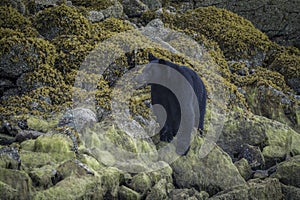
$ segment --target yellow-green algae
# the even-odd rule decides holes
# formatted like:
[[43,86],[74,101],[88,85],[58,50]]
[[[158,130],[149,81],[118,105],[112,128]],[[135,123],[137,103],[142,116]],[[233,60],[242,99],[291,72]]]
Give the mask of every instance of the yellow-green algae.
[[[32,182],[29,176],[23,171],[18,170],[6,169],[0,168],[0,182],[7,184],[7,186],[9,186],[17,191],[18,197],[20,199],[29,199],[32,191]],[[3,186],[4,186],[4,184],[0,184]],[[1,197],[2,199],[2,194]]]
[[[46,64],[53,65],[56,56],[56,52],[54,46],[47,41],[40,38],[30,38],[13,36],[1,39],[0,42],[1,47],[0,54],[1,59],[5,59],[5,61],[11,66],[6,66],[11,70],[13,74],[11,75],[20,74],[17,71],[23,70],[23,72],[27,72],[39,67],[42,64]],[[26,66],[25,69],[19,68],[21,69],[13,69],[17,67],[13,65],[19,65]]]
[[38,35],[37,31],[32,27],[32,24],[30,20],[21,14],[15,9],[11,7],[4,6],[0,6],[0,27],[4,28],[8,28],[21,32],[23,32],[25,35],[33,37]]
[[37,13],[35,17],[35,26],[39,33],[45,37],[46,39],[51,40],[58,36],[70,34],[79,35],[86,37],[90,36],[91,25],[87,19],[77,11],[76,7],[69,7],[65,5],[57,6],[45,9]]
[[[208,38],[216,41],[223,51],[226,58],[235,60],[254,57],[257,54],[265,51],[272,47],[272,43],[265,34],[256,29],[251,22],[227,10],[214,7],[202,7],[189,11],[182,15],[178,14],[176,15],[168,14],[164,12],[162,17],[163,21],[171,25],[184,30],[186,29],[191,30],[204,35]],[[153,17],[153,14],[149,13],[143,18]]]

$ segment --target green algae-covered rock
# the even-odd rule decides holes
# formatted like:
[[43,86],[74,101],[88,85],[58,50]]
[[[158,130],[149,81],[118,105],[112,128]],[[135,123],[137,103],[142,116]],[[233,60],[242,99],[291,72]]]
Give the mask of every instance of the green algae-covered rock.
[[210,199],[215,200],[221,200],[225,199],[230,200],[254,199],[271,200],[281,200],[283,197],[281,190],[281,186],[279,181],[277,180],[279,179],[272,179],[268,178],[270,179],[260,180],[258,179],[250,180],[247,185],[246,185],[242,187],[238,187],[230,191],[225,191],[218,194],[210,198]]
[[55,126],[56,128],[58,124],[58,120],[57,119],[52,121],[47,121],[37,117],[33,116],[32,116],[27,119],[27,121],[28,127],[34,130],[43,132],[45,133],[49,131],[54,130]]
[[[32,186],[32,182],[28,174],[23,171],[6,169],[0,168],[0,182],[4,183],[11,187],[12,188],[15,190],[11,190],[11,192],[16,191],[20,199],[29,199],[31,194]],[[1,185],[5,187],[5,186],[6,185],[2,184]]]
[[35,17],[35,26],[39,33],[47,39],[51,40],[60,35],[73,35],[71,34],[77,35],[86,36],[84,37],[90,36],[90,25],[87,19],[83,16],[73,7],[69,7],[65,5],[60,5],[62,6],[57,6],[45,9],[38,13]]
[[288,159],[288,160],[278,164],[277,169],[274,175],[271,176],[278,178],[283,184],[288,185],[294,186],[299,188],[300,186],[300,176],[299,172],[300,168],[300,155]]
[[64,162],[57,167],[57,173],[64,179],[72,175],[80,176],[84,176],[88,174],[95,174],[93,173],[95,172],[90,169],[84,164],[77,160],[68,160]]
[[229,116],[229,118],[224,124],[224,126],[221,134],[217,142],[218,145],[227,153],[233,158],[239,154],[241,150],[242,146],[242,145],[247,144],[255,146],[259,146],[264,143],[267,139],[267,136],[264,130],[265,124],[260,120],[240,118],[234,119],[233,116]]
[[71,149],[73,145],[72,141],[66,136],[61,134],[55,134],[51,135],[43,135],[37,138],[34,142],[34,144],[33,151],[29,151],[23,150],[20,152],[20,156],[22,161],[22,165],[26,168],[32,168],[41,167],[48,164],[52,164],[59,163],[65,160],[69,160],[70,159],[75,158],[75,154]]
[[243,158],[233,164],[237,167],[237,168],[242,177],[246,180],[246,181],[250,179],[252,175],[252,171],[250,166],[248,162],[245,158]]
[[21,163],[20,157],[18,153],[18,150],[14,148],[5,147],[1,148],[0,146],[0,166],[1,168],[14,169],[20,169]]
[[284,199],[295,200],[296,200],[300,199],[300,188],[292,186],[288,186],[283,184],[281,184],[282,192],[284,195]]
[[296,132],[290,128],[280,123],[266,119],[261,118],[261,122],[264,122],[265,126],[265,130],[268,139],[266,145],[268,145],[264,147],[262,152],[264,156],[266,163],[266,168],[267,168],[283,160],[287,157],[300,154],[300,135]]
[[133,176],[131,181],[130,186],[133,190],[138,192],[142,194],[144,194],[150,189],[152,185],[150,177],[145,173],[140,173],[134,176]]
[[161,179],[159,182],[152,187],[150,192],[149,193],[146,198],[146,200],[157,199],[168,199],[168,193],[170,189],[174,189],[173,188],[169,188],[170,186],[167,181],[166,179]]
[[189,189],[175,189],[170,192],[170,195],[169,195],[172,200],[180,200],[184,199],[195,200],[193,199],[202,200],[207,200],[209,198],[209,194],[204,191],[199,192],[195,189],[193,188]]
[[36,139],[35,144],[35,152],[54,153],[69,153],[72,146],[72,143],[69,138],[61,134],[53,134],[51,135],[43,135]]
[[178,159],[171,165],[173,170],[173,175],[177,186],[181,188],[186,188],[195,187],[208,192],[211,195],[215,194],[220,191],[232,188],[246,183],[232,162],[230,157],[221,149],[216,145],[205,157],[201,157],[200,149],[203,144],[203,139],[196,135],[195,135],[192,142],[189,152],[186,156],[183,156]]
[[9,185],[6,185],[8,184],[2,182],[1,180],[0,183],[0,188],[1,198],[6,199],[18,199],[18,191]]
[[101,180],[97,177],[96,177],[89,175],[90,176],[85,176],[81,177],[71,176],[59,182],[54,186],[46,190],[40,191],[35,193],[33,199],[40,200],[44,200],[48,199],[50,200],[57,199],[55,200],[64,199],[102,199],[103,196],[103,192],[101,187]]
[[112,167],[108,167],[110,168],[106,168],[98,172],[101,178],[102,188],[101,186],[104,195],[108,198],[117,198],[120,182],[122,178],[122,171],[118,170],[119,169]]
[[34,168],[29,171],[29,175],[32,181],[32,185],[37,189],[39,190],[43,190],[53,186],[55,183],[56,175],[57,177],[55,166],[47,165],[44,166],[39,168]]
[[55,49],[53,45],[46,41],[42,39],[38,38],[26,38],[11,37],[7,38],[0,39],[0,44],[2,47],[0,51],[0,59],[1,57],[0,64],[1,62],[0,68],[1,74],[5,74],[6,77],[15,78],[19,76],[23,73],[31,71],[37,68],[42,64],[50,64],[50,65],[54,64],[55,54]]
[[121,186],[119,190],[118,197],[119,199],[130,200],[137,200],[141,199],[141,195],[137,192],[125,186]]

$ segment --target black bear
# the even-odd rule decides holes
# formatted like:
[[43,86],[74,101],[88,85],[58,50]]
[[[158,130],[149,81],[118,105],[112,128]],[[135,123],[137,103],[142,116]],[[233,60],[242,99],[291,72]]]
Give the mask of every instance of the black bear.
[[[193,70],[187,67],[178,65],[162,59],[157,58],[151,54],[149,54],[149,63],[138,78],[138,82],[143,82],[151,85],[151,103],[153,106],[153,111],[160,126],[160,141],[172,142],[174,136],[177,135],[176,153],[180,155],[185,155],[188,151],[190,143],[191,134],[193,127],[197,127],[201,131],[203,131],[204,119],[206,104],[206,90],[202,80],[200,78]],[[165,112],[162,111],[161,106],[164,108]],[[159,104],[160,106],[154,106]]]

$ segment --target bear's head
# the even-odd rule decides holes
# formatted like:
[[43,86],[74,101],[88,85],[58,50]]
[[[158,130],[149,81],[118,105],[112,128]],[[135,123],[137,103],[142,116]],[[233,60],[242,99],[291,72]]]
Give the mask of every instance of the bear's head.
[[150,52],[149,55],[149,62],[144,68],[141,74],[135,78],[135,81],[139,84],[143,85],[146,84],[150,84],[150,85],[154,82],[160,82],[160,80],[165,80],[168,76],[168,69],[166,72],[165,68],[162,68],[162,66],[167,66],[166,61],[162,59],[157,58],[153,55]]

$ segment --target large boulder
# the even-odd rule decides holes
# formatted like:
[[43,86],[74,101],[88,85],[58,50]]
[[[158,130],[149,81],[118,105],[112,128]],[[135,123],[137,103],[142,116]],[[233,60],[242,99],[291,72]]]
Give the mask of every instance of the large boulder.
[[189,188],[194,187],[206,191],[211,195],[213,195],[223,190],[226,190],[246,183],[232,162],[230,157],[223,150],[216,146],[212,149],[206,157],[202,158],[200,151],[202,144],[203,146],[204,140],[196,135],[195,135],[193,140],[188,154],[179,158],[175,162],[171,164],[173,170],[173,174],[176,185],[180,188]]

